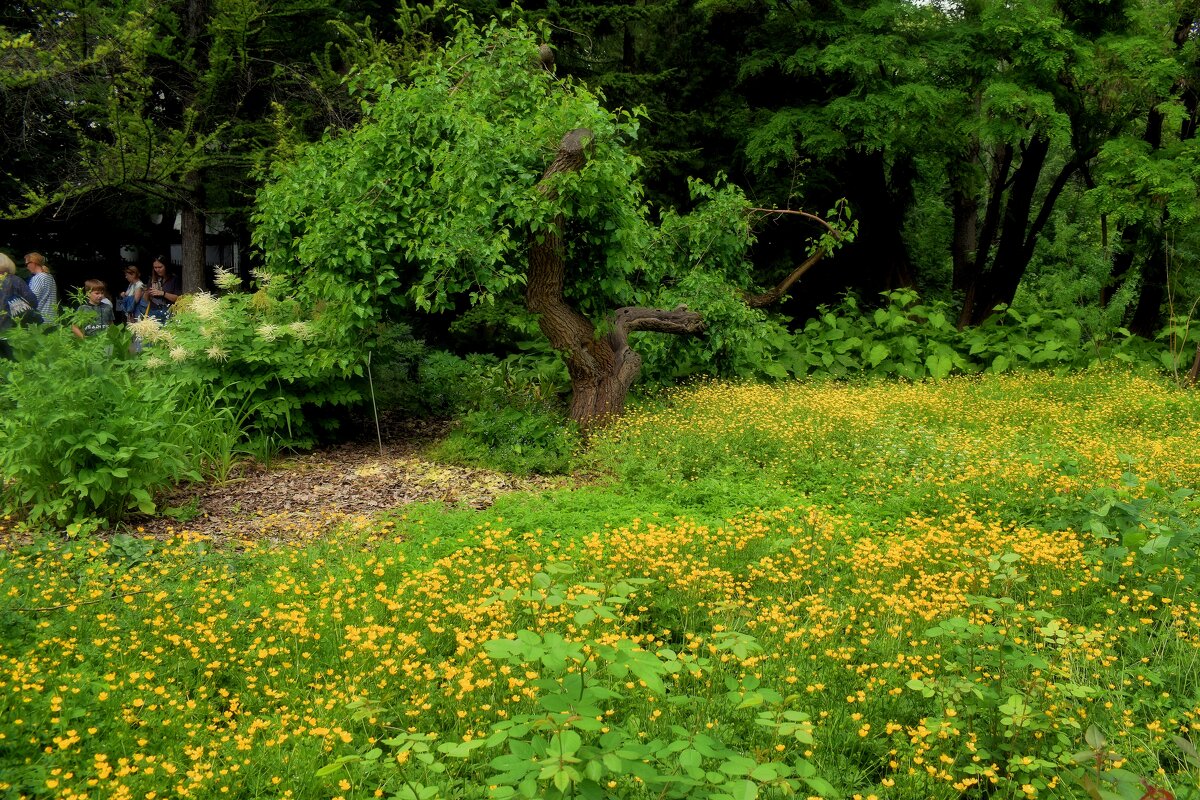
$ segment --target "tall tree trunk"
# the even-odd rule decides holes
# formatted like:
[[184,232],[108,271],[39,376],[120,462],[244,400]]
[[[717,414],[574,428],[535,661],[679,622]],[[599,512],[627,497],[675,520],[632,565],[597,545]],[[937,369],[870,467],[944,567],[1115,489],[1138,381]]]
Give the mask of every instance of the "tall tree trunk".
[[972,323],[980,285],[985,272],[993,242],[999,229],[1004,195],[1012,162],[1012,147],[1006,144],[1000,144],[992,156],[992,165],[989,176],[988,186],[989,196],[982,227],[979,231],[975,246],[974,260],[963,265],[959,289],[964,293],[957,327],[962,328]]
[[950,174],[953,229],[951,250],[952,258],[952,288],[956,291],[965,291],[969,284],[978,244],[979,201],[977,185],[973,175],[975,160],[978,154],[978,148],[974,148],[974,152],[964,156],[959,164],[951,167]]
[[906,216],[913,203],[915,171],[910,160],[900,159],[889,169],[883,152],[874,152],[856,156],[852,162],[848,162],[846,183],[854,189],[847,193],[862,234],[844,249],[843,258],[861,273],[864,291],[870,293],[912,286],[915,282],[913,268],[903,233]]
[[[1140,248],[1145,247],[1147,254],[1143,262],[1141,291],[1129,327],[1132,332],[1149,337],[1156,333],[1162,321],[1162,305],[1167,295],[1169,254],[1167,237],[1162,234],[1168,227],[1168,211],[1164,208],[1161,212],[1157,226],[1145,220],[1135,223],[1122,232],[1122,240],[1128,252],[1123,253],[1114,268],[1110,284],[1121,278],[1131,269]],[[1179,138],[1185,141],[1196,137],[1199,116],[1200,96],[1194,83],[1185,80],[1178,86],[1185,113],[1180,123]],[[1161,149],[1165,116],[1156,108],[1151,108],[1147,116],[1146,129],[1142,137],[1152,150]],[[1173,37],[1176,50],[1181,50],[1189,43],[1196,20],[1195,14],[1185,14],[1178,22]]]
[[980,324],[990,316],[997,305],[1011,303],[1033,252],[1028,245],[1027,233],[1030,229],[1030,216],[1035,194],[1049,148],[1049,138],[1036,133],[1022,149],[1021,162],[1013,176],[1012,183],[1002,217],[997,252],[990,268],[980,277],[972,295],[973,302],[969,314],[970,324]]
[[181,272],[182,288],[184,293],[191,293],[203,290],[205,286],[206,252],[206,220],[203,211],[203,186],[199,173],[191,172],[185,179],[186,188],[184,205],[181,211],[181,235],[182,241]]
[[[198,170],[192,170],[182,177],[183,206],[181,212],[181,274],[182,288],[185,293],[200,291],[205,288],[206,255],[206,228],[203,174]],[[210,61],[208,27],[213,11],[212,0],[184,0],[181,17],[183,39],[188,45],[196,74],[203,73]],[[186,104],[205,116],[211,116],[209,110],[203,107],[204,98],[200,94],[200,86],[193,82],[186,92],[189,96]]]
[[[1169,278],[1167,266],[1169,257],[1168,244],[1160,231],[1158,236],[1147,237],[1146,245],[1148,253],[1143,265],[1141,291],[1129,327],[1129,331],[1151,339],[1158,331],[1163,317],[1162,307],[1167,295],[1167,285]],[[1164,211],[1164,225],[1167,216]]]

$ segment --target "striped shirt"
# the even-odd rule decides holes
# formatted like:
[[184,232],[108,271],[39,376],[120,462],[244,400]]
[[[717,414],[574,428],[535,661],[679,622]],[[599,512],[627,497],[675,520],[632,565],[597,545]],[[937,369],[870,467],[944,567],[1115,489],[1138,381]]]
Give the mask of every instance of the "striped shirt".
[[50,274],[43,272],[32,274],[28,285],[37,298],[37,309],[44,322],[50,323],[55,320],[57,313],[57,291],[56,282]]

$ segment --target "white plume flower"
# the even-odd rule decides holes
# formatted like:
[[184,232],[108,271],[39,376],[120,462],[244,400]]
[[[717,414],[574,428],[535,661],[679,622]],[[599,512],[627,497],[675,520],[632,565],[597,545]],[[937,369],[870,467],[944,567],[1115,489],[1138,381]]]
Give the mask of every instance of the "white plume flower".
[[292,336],[301,341],[307,341],[311,335],[311,331],[309,325],[306,321],[297,321],[289,324],[287,327]]
[[218,344],[214,344],[206,350],[207,356],[211,359],[217,361],[225,361],[228,357],[228,352]]
[[273,278],[272,274],[262,268],[254,268],[250,271],[261,289],[266,289]]
[[148,341],[152,341],[162,327],[158,319],[150,316],[146,316],[141,319],[128,324],[127,328],[134,336]]
[[194,294],[191,298],[188,306],[188,310],[199,319],[206,320],[212,320],[217,316],[219,308],[219,302],[217,298],[207,291]]
[[266,341],[271,342],[276,340],[280,334],[280,327],[273,324],[267,323],[258,327],[256,331],[260,337]]
[[214,281],[216,286],[220,289],[226,291],[231,291],[240,289],[242,284],[241,277],[235,272],[222,265],[217,265],[214,269]]
[[185,347],[177,345],[170,349],[169,354],[172,360],[179,362],[186,360],[189,355],[189,351]]

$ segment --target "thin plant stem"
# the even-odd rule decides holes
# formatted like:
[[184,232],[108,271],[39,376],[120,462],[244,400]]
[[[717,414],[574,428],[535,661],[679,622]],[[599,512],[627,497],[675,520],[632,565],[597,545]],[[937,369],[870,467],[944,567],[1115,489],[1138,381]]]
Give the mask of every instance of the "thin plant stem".
[[383,457],[384,453],[382,442],[381,431],[377,407],[371,367],[371,361],[372,351],[368,351],[366,364],[370,391],[372,402],[373,414],[380,456]]

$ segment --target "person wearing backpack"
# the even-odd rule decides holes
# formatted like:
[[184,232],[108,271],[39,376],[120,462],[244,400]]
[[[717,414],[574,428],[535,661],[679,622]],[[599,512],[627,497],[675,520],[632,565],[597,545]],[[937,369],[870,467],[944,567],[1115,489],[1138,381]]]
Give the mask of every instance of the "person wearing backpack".
[[[26,324],[40,322],[41,318],[36,310],[37,298],[29,288],[25,281],[15,274],[15,264],[7,254],[0,253],[0,273],[3,277],[0,286],[0,332],[6,331],[16,323]],[[13,359],[12,351],[7,339],[3,337],[0,341],[0,358]]]

